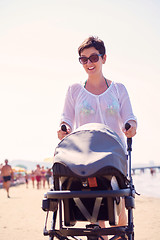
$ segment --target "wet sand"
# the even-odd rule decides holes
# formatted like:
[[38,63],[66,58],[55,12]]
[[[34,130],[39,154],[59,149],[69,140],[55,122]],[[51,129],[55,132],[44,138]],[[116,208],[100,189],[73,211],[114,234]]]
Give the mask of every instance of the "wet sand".
[[[49,189],[41,189],[37,190],[32,188],[31,184],[29,184],[29,188],[27,190],[25,185],[22,185],[10,188],[10,194],[11,198],[9,200],[6,196],[4,189],[0,189],[0,240],[44,240],[50,239],[46,236],[43,236],[43,230],[45,219],[46,213],[41,209],[41,205],[43,194]],[[134,211],[135,238],[135,240],[147,240],[151,239],[154,240],[159,239],[160,225],[160,199],[153,198],[149,198],[142,196],[136,196],[136,208]]]

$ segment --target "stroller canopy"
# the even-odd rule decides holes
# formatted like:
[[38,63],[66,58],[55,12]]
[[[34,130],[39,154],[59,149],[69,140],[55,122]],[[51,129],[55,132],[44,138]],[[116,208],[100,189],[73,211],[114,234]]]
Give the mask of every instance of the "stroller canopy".
[[[120,171],[125,177],[127,173],[127,157],[125,153],[125,149],[120,138],[116,133],[109,129],[106,125],[98,123],[90,123],[82,126],[70,134],[65,137],[58,145],[55,150],[55,154],[54,163],[55,164],[58,163],[62,164],[63,166],[67,166],[74,174],[85,177],[90,176],[101,169],[105,167],[113,167]],[[53,170],[54,166],[53,164]]]

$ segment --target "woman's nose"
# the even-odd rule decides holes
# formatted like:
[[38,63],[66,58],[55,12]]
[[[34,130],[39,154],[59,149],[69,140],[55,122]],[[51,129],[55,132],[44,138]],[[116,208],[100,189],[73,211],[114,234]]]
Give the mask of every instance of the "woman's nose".
[[91,64],[93,63],[89,60],[91,59],[88,59],[87,64]]

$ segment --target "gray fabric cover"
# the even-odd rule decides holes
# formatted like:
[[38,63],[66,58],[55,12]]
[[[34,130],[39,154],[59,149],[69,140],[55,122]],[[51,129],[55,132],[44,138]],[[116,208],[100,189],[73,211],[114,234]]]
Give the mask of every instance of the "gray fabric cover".
[[60,142],[56,148],[55,153],[54,163],[61,163],[67,166],[71,171],[80,176],[86,177],[91,175],[99,170],[104,167],[113,167],[119,170],[123,175],[127,175],[127,160],[124,147],[118,135],[107,127],[106,125],[98,123],[90,123],[82,126],[75,131],[68,135]]

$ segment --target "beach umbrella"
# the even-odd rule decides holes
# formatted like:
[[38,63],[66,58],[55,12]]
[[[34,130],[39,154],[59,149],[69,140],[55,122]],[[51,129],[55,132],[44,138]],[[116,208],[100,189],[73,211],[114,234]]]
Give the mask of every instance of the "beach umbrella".
[[12,167],[13,172],[26,172],[26,169],[21,167],[15,166],[17,167]]
[[19,164],[15,166],[21,168],[28,170],[27,169],[27,167],[25,165]]

